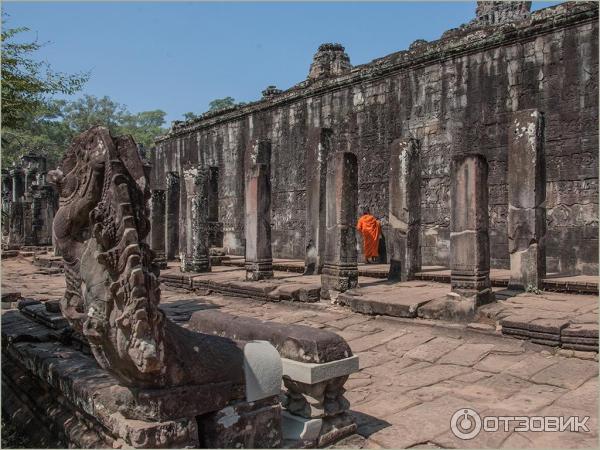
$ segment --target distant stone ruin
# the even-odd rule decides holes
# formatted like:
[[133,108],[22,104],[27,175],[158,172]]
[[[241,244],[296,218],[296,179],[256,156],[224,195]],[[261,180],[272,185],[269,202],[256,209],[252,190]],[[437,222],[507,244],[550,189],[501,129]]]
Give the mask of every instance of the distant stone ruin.
[[8,169],[2,169],[2,243],[8,247],[43,246],[51,246],[53,242],[52,233],[52,224],[54,216],[58,208],[58,195],[56,190],[47,178],[48,174],[46,161],[45,157],[32,154],[27,154],[20,159],[20,163]]

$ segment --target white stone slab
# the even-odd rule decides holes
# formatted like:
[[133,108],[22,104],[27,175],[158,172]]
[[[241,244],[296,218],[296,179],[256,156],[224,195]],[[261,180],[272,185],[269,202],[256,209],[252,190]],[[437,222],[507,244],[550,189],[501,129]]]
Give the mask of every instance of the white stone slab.
[[359,359],[357,355],[335,361],[320,364],[316,363],[304,363],[285,358],[281,358],[283,366],[283,375],[287,376],[293,380],[308,384],[314,384],[356,372],[359,370]]
[[281,389],[281,380],[283,375],[282,362],[278,352],[268,341],[250,341],[244,347],[244,367],[246,386],[246,401],[254,401],[280,394]]
[[294,415],[286,411],[282,411],[282,429],[283,439],[288,440],[316,441],[320,434],[322,426],[322,419],[309,419]]

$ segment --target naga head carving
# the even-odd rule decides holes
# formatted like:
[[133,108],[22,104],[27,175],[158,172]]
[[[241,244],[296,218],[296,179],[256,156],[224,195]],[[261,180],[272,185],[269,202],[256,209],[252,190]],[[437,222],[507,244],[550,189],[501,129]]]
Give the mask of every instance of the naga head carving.
[[95,127],[77,137],[63,160],[61,173],[55,173],[55,184],[61,186],[61,205],[54,222],[54,234],[63,253],[67,289],[61,305],[62,312],[74,329],[85,336],[98,363],[118,377],[124,385],[153,388],[185,384],[230,381],[240,383],[243,378],[243,356],[235,343],[224,338],[193,333],[169,321],[158,307],[160,300],[159,270],[153,261],[154,255],[145,241],[150,229],[147,204],[150,197],[147,168],[139,154],[137,146],[131,137],[112,137],[106,128]]
[[[150,229],[147,207],[150,192],[144,166],[132,137],[112,137],[108,129],[101,127],[94,127],[76,138],[63,159],[62,168],[64,176],[56,175],[61,195],[61,230],[69,232],[70,237],[76,235],[78,230],[87,230],[81,239],[78,251],[66,252],[77,264],[71,276],[80,277],[80,290],[78,315],[65,314],[87,338],[98,362],[104,367],[118,373],[124,380],[155,380],[163,368],[163,327],[159,326],[165,317],[158,307],[160,296],[158,270],[153,263],[153,253],[144,241]],[[72,242],[64,235],[63,243],[68,246]]]

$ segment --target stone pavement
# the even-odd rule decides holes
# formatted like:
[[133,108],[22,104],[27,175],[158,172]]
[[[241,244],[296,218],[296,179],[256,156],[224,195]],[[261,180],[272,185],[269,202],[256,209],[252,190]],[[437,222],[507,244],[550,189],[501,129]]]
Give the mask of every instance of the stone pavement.
[[[558,274],[548,274],[544,281],[544,289],[552,291],[585,293],[598,294],[599,277],[590,275],[562,276]],[[421,271],[415,274],[417,280],[450,283],[450,268],[443,266],[423,266]],[[387,278],[390,264],[372,264],[358,263],[359,275],[364,277]],[[304,269],[304,261],[297,259],[282,259],[274,258],[273,263],[274,270],[303,273]],[[507,287],[510,276],[510,269],[490,269],[490,278],[493,286],[500,287]],[[244,257],[232,256],[222,263],[227,266],[244,267]]]
[[[598,443],[597,423],[598,369],[597,356],[590,352],[566,353],[525,341],[506,337],[464,325],[454,325],[436,321],[436,326],[428,326],[430,322],[357,314],[343,307],[320,303],[273,302],[217,295],[200,296],[196,293],[181,289],[163,287],[163,308],[170,317],[184,326],[193,311],[208,308],[218,308],[223,312],[285,323],[296,323],[335,331],[347,340],[360,359],[360,371],[352,375],[346,384],[352,412],[358,423],[358,435],[339,443],[336,447],[387,448],[429,447],[460,448],[471,447],[538,448],[557,447],[580,448],[596,448]],[[499,415],[508,416],[531,415],[591,417],[587,422],[590,432],[516,432],[513,423],[508,431],[482,432],[472,440],[460,440],[450,432],[450,420],[455,411],[470,407],[482,416]],[[44,274],[41,269],[31,265],[31,258],[16,257],[3,261],[2,289],[20,291],[23,295],[41,299],[60,298],[65,283],[61,274]],[[531,300],[518,299],[523,308]]]

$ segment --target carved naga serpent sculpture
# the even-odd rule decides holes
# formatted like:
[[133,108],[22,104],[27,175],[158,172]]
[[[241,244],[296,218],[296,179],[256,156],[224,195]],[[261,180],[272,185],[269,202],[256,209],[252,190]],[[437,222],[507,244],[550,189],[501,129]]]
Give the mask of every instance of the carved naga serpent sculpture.
[[53,225],[54,236],[64,258],[67,288],[60,308],[72,327],[86,337],[98,364],[115,374],[124,384],[145,387],[158,387],[226,381],[243,382],[243,356],[241,350],[231,341],[222,338],[194,333],[170,322],[158,307],[160,301],[159,270],[153,262],[154,254],[144,241],[150,229],[147,207],[149,196],[148,178],[132,137],[113,138],[105,127],[94,127],[76,138],[66,154],[62,164],[63,176],[59,173],[52,174],[61,194],[61,204]]

